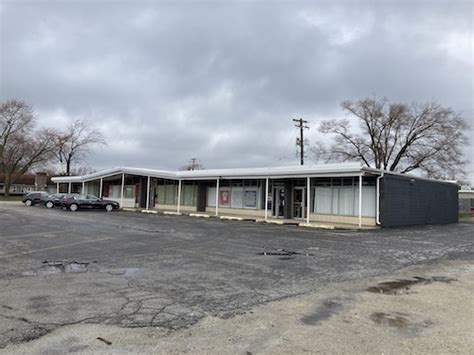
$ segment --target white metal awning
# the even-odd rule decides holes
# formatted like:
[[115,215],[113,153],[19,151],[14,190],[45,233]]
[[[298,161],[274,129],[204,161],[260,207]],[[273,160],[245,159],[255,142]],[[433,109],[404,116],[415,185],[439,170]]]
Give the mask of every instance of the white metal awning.
[[[53,183],[77,183],[93,181],[123,174],[174,180],[204,180],[227,179],[264,179],[268,178],[273,179],[317,177],[351,177],[362,175],[380,175],[381,173],[404,176],[411,176],[411,175],[385,171],[379,169],[369,168],[357,163],[341,163],[337,164],[326,164],[298,166],[265,167],[257,168],[217,169],[186,171],[170,171],[144,168],[124,167],[119,167],[81,176],[62,176],[52,177]],[[434,180],[435,181],[456,184],[453,182]],[[420,179],[427,179],[417,176],[413,176],[413,178]]]
[[56,183],[62,183],[90,181],[122,174],[142,176],[148,176],[158,178],[176,180],[190,180],[229,179],[248,179],[271,178],[293,178],[313,176],[355,176],[364,172],[360,164],[325,164],[323,165],[293,166],[277,167],[251,168],[227,169],[196,170],[194,171],[171,171],[142,168],[122,167],[109,169],[94,173],[81,176],[62,176],[52,177],[52,181]]

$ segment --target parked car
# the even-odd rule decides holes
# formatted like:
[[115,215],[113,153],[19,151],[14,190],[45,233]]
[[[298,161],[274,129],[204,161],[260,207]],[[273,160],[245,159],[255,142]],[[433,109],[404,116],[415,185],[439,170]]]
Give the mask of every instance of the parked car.
[[62,197],[66,195],[65,193],[55,193],[57,194],[52,194],[47,196],[44,201],[44,205],[48,208],[58,207],[62,207],[62,200],[61,202]]
[[109,212],[119,208],[119,204],[115,201],[109,200],[105,200],[93,195],[73,194],[64,195],[60,200],[61,205],[66,208],[72,211],[76,211],[79,209],[104,209]]
[[26,206],[33,206],[33,205],[42,203],[46,199],[49,194],[47,192],[41,191],[33,191],[25,194],[24,195],[22,201]]

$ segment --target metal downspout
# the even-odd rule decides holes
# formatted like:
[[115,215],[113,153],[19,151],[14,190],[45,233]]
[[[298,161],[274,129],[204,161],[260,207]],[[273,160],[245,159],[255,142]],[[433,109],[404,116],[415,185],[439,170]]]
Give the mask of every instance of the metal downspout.
[[377,225],[381,225],[380,218],[380,181],[384,176],[384,172],[381,172],[381,174],[376,180],[377,199],[376,202],[376,223]]

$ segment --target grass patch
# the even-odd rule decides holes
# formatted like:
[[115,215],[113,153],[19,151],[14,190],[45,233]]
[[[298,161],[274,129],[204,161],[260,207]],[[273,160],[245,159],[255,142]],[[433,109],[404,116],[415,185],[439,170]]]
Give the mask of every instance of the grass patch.
[[11,195],[7,197],[3,196],[5,195],[0,195],[0,201],[21,201],[22,199],[22,195]]

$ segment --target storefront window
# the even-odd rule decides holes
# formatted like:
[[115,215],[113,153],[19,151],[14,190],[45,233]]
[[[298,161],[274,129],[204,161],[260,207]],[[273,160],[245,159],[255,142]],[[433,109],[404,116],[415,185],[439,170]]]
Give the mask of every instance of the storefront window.
[[244,207],[247,208],[257,208],[257,190],[256,188],[252,189],[246,188],[244,195]]
[[196,185],[192,183],[191,184],[187,183],[184,183],[182,187],[182,194],[181,201],[183,205],[195,206],[196,204],[196,194],[197,188],[196,190]]
[[[228,181],[219,185],[225,185],[219,187],[219,206],[226,208],[247,208],[252,209],[263,208],[262,196],[264,199],[264,195],[260,181],[252,180],[244,181],[239,180],[235,181]],[[216,190],[215,187],[208,187],[207,204],[210,207],[215,207]]]
[[[335,178],[331,179],[325,178],[323,179],[316,179],[313,196],[313,209],[314,213],[352,216],[358,215],[359,197],[359,178]],[[363,182],[362,197],[363,206],[362,213],[363,216],[375,216],[376,210],[376,202],[375,179],[371,178],[364,178]]]
[[134,186],[132,185],[130,186],[124,186],[124,198],[125,198],[129,199],[134,198]]
[[219,206],[224,207],[230,207],[231,205],[231,189],[228,187],[224,187],[219,189]]

